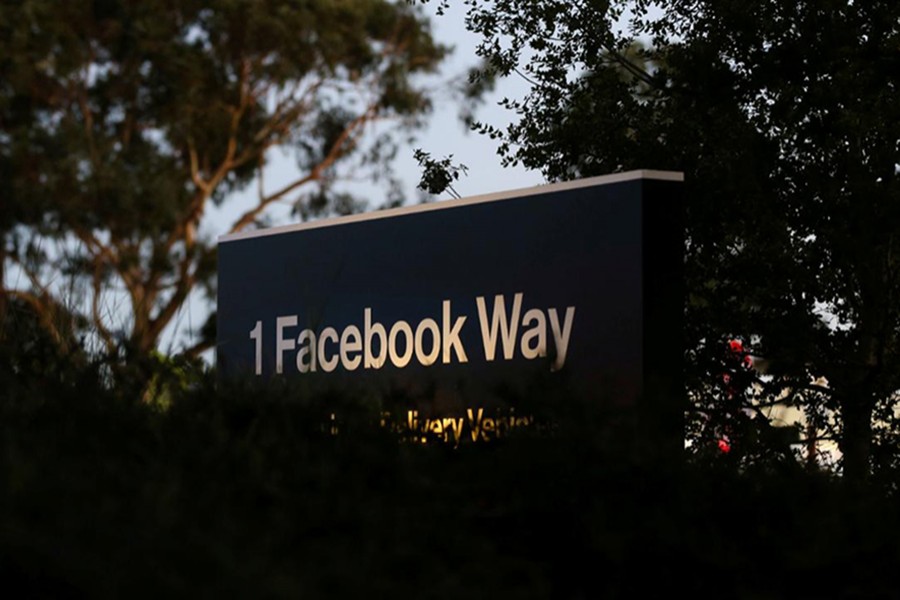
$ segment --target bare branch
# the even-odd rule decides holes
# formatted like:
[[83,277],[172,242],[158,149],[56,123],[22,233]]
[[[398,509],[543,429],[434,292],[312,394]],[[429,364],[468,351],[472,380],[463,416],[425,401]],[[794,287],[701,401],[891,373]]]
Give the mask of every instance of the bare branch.
[[518,67],[513,67],[513,71],[529,84],[535,87],[540,87],[540,84],[523,73]]
[[308,183],[317,179],[317,172],[315,169],[313,172],[296,180],[275,193],[269,196],[262,197],[254,208],[243,213],[234,223],[228,232],[233,233],[240,231],[255,221],[258,216],[262,213],[273,203],[279,200],[292,191]]
[[155,317],[151,318],[148,324],[147,335],[153,340],[157,339],[185,301],[196,283],[196,275],[190,272],[191,258],[188,252],[179,265],[179,273],[175,283],[175,291]]
[[214,347],[215,345],[214,341],[210,340],[203,340],[183,350],[181,353],[194,359],[204,352]]
[[192,182],[202,191],[208,195],[211,193],[211,188],[210,183],[204,180],[200,174],[198,157],[195,145],[192,137],[189,137],[187,141]]
[[639,65],[636,64],[612,47],[605,44],[603,46],[609,55],[613,57],[618,64],[623,67],[632,75],[644,83],[654,88],[660,88],[653,76]]
[[247,211],[237,219],[230,229],[230,233],[238,232],[255,221],[258,216],[270,205],[307,183],[320,179],[324,171],[331,166],[343,155],[347,142],[362,129],[364,125],[374,120],[377,113],[374,103],[362,114],[348,124],[331,146],[327,155],[305,176],[299,178],[271,194],[260,199],[257,206]]
[[102,273],[99,264],[95,264],[92,276],[93,287],[92,294],[92,316],[93,322],[105,346],[109,356],[114,356],[116,349],[115,341],[111,333],[104,323],[100,310],[100,305],[102,293]]

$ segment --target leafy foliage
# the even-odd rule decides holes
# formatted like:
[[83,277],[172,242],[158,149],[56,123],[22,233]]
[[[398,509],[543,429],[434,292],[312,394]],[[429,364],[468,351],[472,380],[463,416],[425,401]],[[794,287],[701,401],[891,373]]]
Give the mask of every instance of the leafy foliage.
[[[748,404],[771,403],[787,395],[808,409],[820,403],[833,415],[845,472],[855,479],[869,471],[874,409],[892,416],[900,375],[900,270],[895,249],[900,239],[900,217],[897,186],[900,103],[897,99],[900,8],[889,2],[744,3],[697,0],[589,2],[467,1],[467,27],[482,37],[477,49],[490,75],[524,77],[532,86],[526,97],[503,102],[518,118],[505,130],[479,123],[480,132],[502,140],[503,161],[539,169],[552,181],[639,168],[671,169],[685,172],[688,199],[686,245],[689,389],[702,391],[721,374],[709,359],[729,337],[754,339],[752,354],[766,358],[767,372]],[[828,381],[813,394],[800,394],[818,377]],[[830,433],[813,428],[812,437]]]
[[422,169],[422,176],[417,188],[432,194],[439,194],[448,189],[459,199],[459,194],[453,189],[452,182],[457,181],[460,175],[466,173],[468,169],[464,164],[453,164],[451,155],[439,160],[431,158],[431,154],[417,148],[414,153],[414,158]]
[[[368,594],[443,597],[495,595],[524,598],[659,595],[675,585],[701,596],[891,596],[893,567],[899,558],[896,500],[876,490],[853,494],[834,480],[784,464],[778,469],[751,469],[743,474],[722,467],[648,462],[630,436],[597,436],[603,424],[588,417],[590,407],[559,413],[559,435],[518,435],[490,445],[447,446],[400,441],[380,425],[372,404],[348,397],[307,398],[285,389],[218,386],[203,381],[178,395],[167,411],[90,385],[24,393],[0,388],[0,569],[7,583],[28,595],[109,597],[126,595],[216,593],[278,597],[342,597]],[[329,411],[339,414],[337,433],[333,432]]]
[[[371,140],[376,122],[392,118],[402,127],[414,127],[431,105],[417,75],[433,71],[447,51],[432,39],[426,20],[410,6],[381,0],[295,2],[235,0],[138,3],[122,1],[65,3],[30,1],[5,2],[0,9],[0,181],[4,189],[0,212],[1,313],[11,297],[28,303],[52,336],[62,338],[85,331],[68,325],[86,323],[105,353],[128,360],[149,355],[190,295],[203,286],[214,292],[215,247],[205,227],[211,206],[233,202],[254,178],[259,183],[256,199],[232,211],[233,220],[225,233],[254,227],[277,202],[294,203],[302,216],[360,209],[360,205],[334,187],[347,174],[384,176],[380,158],[391,151],[391,136]],[[298,170],[274,190],[262,178],[275,150],[293,150]],[[47,317],[60,306],[71,314],[68,324]],[[193,355],[210,346],[209,339],[185,350]]]

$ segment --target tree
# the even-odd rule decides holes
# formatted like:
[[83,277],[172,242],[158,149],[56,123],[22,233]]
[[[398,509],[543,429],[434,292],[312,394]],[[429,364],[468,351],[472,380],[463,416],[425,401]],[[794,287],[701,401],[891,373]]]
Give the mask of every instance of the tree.
[[[224,234],[259,225],[274,205],[290,202],[301,215],[357,210],[360,202],[334,187],[341,176],[389,176],[383,160],[393,149],[394,136],[378,133],[377,122],[394,118],[402,128],[416,126],[430,101],[417,75],[434,71],[447,50],[433,41],[427,21],[411,6],[386,0],[318,0],[306,2],[244,0],[132,2],[125,0],[61,3],[44,0],[21,0],[0,5],[0,179],[4,201],[0,202],[0,315],[25,308],[59,345],[73,351],[86,332],[97,337],[106,353],[132,361],[149,355],[188,297],[202,285],[214,292],[215,245],[204,229],[211,205],[230,203],[255,179],[259,188],[256,199],[239,211]],[[266,168],[276,150],[293,151],[298,167],[291,180],[273,187],[264,180]],[[208,337],[185,351],[195,355],[210,345]]]
[[[900,82],[900,7],[891,2],[739,2],[718,0],[530,2],[516,0],[468,1],[467,27],[482,36],[477,52],[486,60],[488,76],[523,76],[533,86],[526,97],[504,101],[519,118],[505,130],[480,123],[481,132],[502,139],[502,160],[541,170],[552,181],[638,168],[674,169],[685,172],[687,191],[687,349],[690,389],[699,390],[717,375],[714,359],[733,335],[753,342],[751,352],[767,357],[770,378],[758,381],[764,394],[753,402],[784,402],[784,393],[815,389],[795,397],[802,403],[813,397],[838,416],[835,433],[843,455],[843,470],[849,479],[864,480],[871,462],[874,417],[892,415],[900,376],[900,205],[897,186],[900,161],[900,100],[895,92]],[[810,384],[812,377],[826,377],[828,386]]]

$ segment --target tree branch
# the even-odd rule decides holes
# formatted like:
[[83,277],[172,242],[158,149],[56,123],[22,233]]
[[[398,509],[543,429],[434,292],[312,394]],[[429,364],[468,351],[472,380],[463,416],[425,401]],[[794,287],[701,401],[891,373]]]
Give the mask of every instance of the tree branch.
[[151,318],[148,325],[147,335],[149,339],[155,341],[177,312],[187,298],[196,283],[196,276],[190,272],[191,257],[187,254],[179,265],[179,274],[175,283],[175,290],[172,295],[155,317]]
[[21,290],[14,289],[6,291],[7,297],[20,300],[31,306],[37,317],[40,324],[49,335],[58,348],[64,352],[68,352],[70,348],[63,335],[60,329],[54,322],[54,318],[56,316],[56,304],[52,301],[52,297],[45,293],[39,295]]
[[640,66],[636,64],[609,45],[603,43],[603,47],[607,52],[611,56],[632,75],[649,86],[658,89],[659,87],[651,74]]
[[211,193],[211,187],[209,182],[205,181],[200,174],[198,156],[193,138],[189,136],[187,140],[191,178],[192,182],[202,191],[208,195]]
[[95,263],[94,270],[92,277],[93,284],[92,305],[92,317],[93,321],[110,357],[114,356],[116,351],[116,346],[115,341],[111,333],[104,323],[100,310],[100,302],[102,291],[102,275],[100,265]]
[[188,357],[195,358],[204,352],[214,347],[216,343],[212,340],[203,340],[183,350],[182,353]]
[[230,229],[230,233],[236,233],[250,224],[269,206],[293,191],[310,182],[320,179],[323,171],[332,166],[343,153],[345,143],[366,124],[374,120],[376,116],[376,106],[373,104],[368,107],[366,111],[348,124],[329,149],[328,154],[313,168],[309,174],[296,180],[267,196],[260,198],[257,206],[241,215],[234,223]]

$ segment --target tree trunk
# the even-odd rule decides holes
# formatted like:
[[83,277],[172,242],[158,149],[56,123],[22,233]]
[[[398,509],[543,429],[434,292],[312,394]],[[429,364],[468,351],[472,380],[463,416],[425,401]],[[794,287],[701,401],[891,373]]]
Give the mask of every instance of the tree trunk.
[[843,426],[843,433],[840,439],[839,446],[843,456],[843,473],[847,482],[851,484],[857,484],[865,482],[869,478],[870,465],[872,429],[872,416],[874,404],[874,399],[871,390],[865,389],[846,390],[841,400],[841,407]]
[[858,269],[861,301],[857,317],[858,346],[849,363],[851,368],[845,381],[837,389],[841,390],[840,403],[843,425],[843,431],[839,445],[843,458],[843,471],[846,481],[852,485],[863,483],[869,478],[872,434],[872,418],[879,392],[883,390],[882,371],[888,301],[884,275],[882,271],[869,266]]
[[5,283],[5,238],[0,234],[0,342],[5,342],[6,320],[8,301]]

